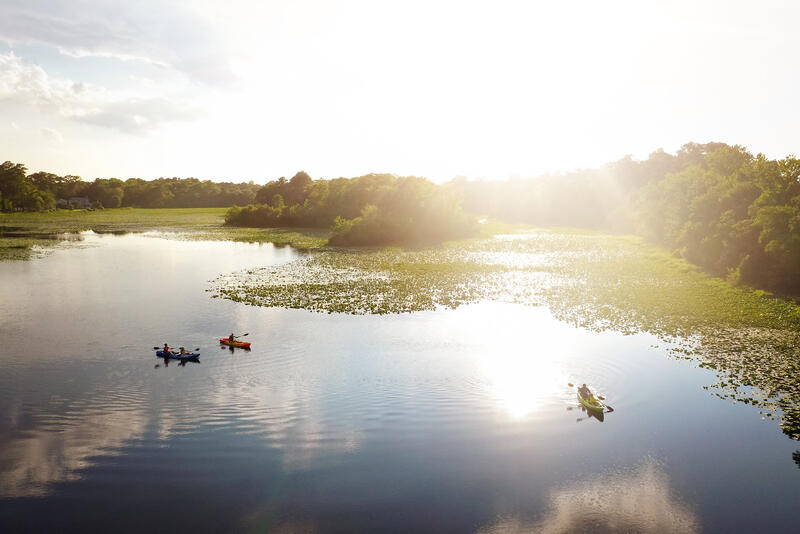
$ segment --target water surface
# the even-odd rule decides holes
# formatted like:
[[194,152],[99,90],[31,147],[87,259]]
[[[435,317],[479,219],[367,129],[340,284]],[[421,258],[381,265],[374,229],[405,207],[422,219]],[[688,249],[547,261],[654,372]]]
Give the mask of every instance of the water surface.
[[[755,407],[721,401],[703,389],[716,376],[692,362],[670,358],[663,343],[651,335],[589,332],[555,320],[547,308],[485,302],[448,310],[384,316],[332,314],[249,306],[209,296],[209,281],[224,273],[294,261],[301,254],[289,247],[223,242],[176,241],[153,235],[100,236],[87,233],[81,247],[60,249],[35,261],[0,263],[0,480],[0,530],[116,531],[169,530],[181,531],[266,530],[281,532],[572,532],[581,530],[663,532],[794,532],[800,515],[800,472],[791,455],[799,447],[761,419]],[[581,409],[568,382],[588,382],[616,409],[599,420]],[[201,349],[200,363],[164,365],[151,348],[166,343]],[[233,331],[250,333],[252,351],[221,349],[216,339]]]

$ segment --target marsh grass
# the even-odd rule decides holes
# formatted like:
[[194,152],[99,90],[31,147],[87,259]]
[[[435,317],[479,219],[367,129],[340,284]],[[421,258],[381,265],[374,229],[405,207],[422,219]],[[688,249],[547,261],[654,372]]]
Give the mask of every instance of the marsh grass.
[[327,230],[301,228],[285,229],[256,229],[223,227],[225,208],[187,208],[153,209],[121,208],[104,210],[62,210],[38,213],[0,213],[0,260],[27,260],[40,256],[53,247],[74,244],[76,240],[66,238],[70,234],[90,230],[100,233],[119,233],[152,231],[163,232],[165,237],[177,239],[255,242],[270,242],[281,245],[288,245],[303,249],[317,248],[326,244],[329,234]]
[[220,226],[224,219],[225,208],[180,208],[158,209],[119,208],[103,210],[58,210],[49,212],[11,213],[0,213],[0,229],[12,228],[17,231],[38,232],[77,232],[91,230],[99,232],[164,230],[197,229]]
[[42,247],[53,246],[52,240],[35,239],[29,238],[8,238],[0,237],[0,260],[29,260],[42,254]]
[[330,234],[328,230],[312,228],[269,228],[263,229],[228,227],[203,229],[199,231],[182,233],[176,236],[180,239],[217,241],[230,241],[254,243],[270,242],[279,245],[288,245],[303,250],[308,250],[322,247],[326,245]]
[[557,318],[591,330],[616,330],[624,333],[651,332],[670,344],[673,356],[697,360],[701,366],[716,369],[720,381],[708,387],[715,395],[760,407],[766,417],[782,412],[782,429],[793,438],[800,440],[800,307],[757,290],[735,287],[633,237],[560,230],[538,230],[450,243],[438,248],[413,250],[395,248],[347,250],[326,249],[284,266],[252,270],[221,276],[212,287],[215,296],[255,305],[300,308],[329,313],[400,313],[454,307],[484,299],[548,306]]

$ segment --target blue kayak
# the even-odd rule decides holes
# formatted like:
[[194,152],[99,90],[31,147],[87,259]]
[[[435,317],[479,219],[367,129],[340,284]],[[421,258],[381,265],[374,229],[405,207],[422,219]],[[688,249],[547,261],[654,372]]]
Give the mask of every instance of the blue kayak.
[[169,352],[171,353],[166,353],[162,350],[158,350],[155,355],[158,357],[182,360],[195,359],[199,358],[200,353],[189,353],[185,354],[175,353]]

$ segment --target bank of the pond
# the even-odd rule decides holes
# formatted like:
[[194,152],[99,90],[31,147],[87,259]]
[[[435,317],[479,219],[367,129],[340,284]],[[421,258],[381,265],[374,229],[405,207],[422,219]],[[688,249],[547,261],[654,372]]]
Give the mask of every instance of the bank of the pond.
[[0,260],[25,260],[33,258],[51,248],[76,242],[72,239],[64,239],[65,235],[91,230],[100,233],[119,233],[156,231],[174,234],[174,238],[180,239],[274,243],[292,246],[303,249],[317,248],[326,244],[329,232],[316,229],[294,228],[290,229],[278,228],[264,229],[232,228],[223,226],[226,208],[180,208],[158,209],[120,208],[101,210],[63,210],[35,213],[0,213]]
[[21,232],[77,232],[91,230],[100,232],[143,231],[160,229],[167,230],[212,228],[222,225],[225,208],[183,208],[163,209],[120,208],[100,210],[62,210],[34,213],[0,213],[0,230],[12,229]]
[[800,307],[763,292],[735,287],[663,251],[645,244],[640,238],[558,230],[537,230],[521,233],[449,243],[439,248],[412,250],[390,248],[375,250],[325,250],[286,265],[234,273],[220,277],[213,286],[213,295],[253,305],[298,308],[324,312],[361,313],[400,313],[451,307],[486,299],[548,306],[558,318],[589,329],[655,333],[666,341],[676,342],[675,355],[696,358],[703,366],[717,368],[720,382],[708,386],[719,396],[761,406],[766,416],[783,412],[782,429],[796,440],[800,437]]

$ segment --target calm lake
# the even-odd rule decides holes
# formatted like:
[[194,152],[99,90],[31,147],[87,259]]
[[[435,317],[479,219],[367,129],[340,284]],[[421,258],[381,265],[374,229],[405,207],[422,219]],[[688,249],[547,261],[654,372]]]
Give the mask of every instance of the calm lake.
[[[301,252],[266,244],[172,240],[156,234],[114,236],[86,233],[82,242],[34,260],[0,264],[0,531],[349,532],[797,532],[800,524],[800,470],[792,455],[800,446],[781,433],[774,421],[763,421],[756,407],[721,400],[702,389],[717,376],[693,362],[669,357],[664,342],[651,335],[585,331],[554,319],[546,307],[484,302],[449,310],[385,316],[334,314],[250,306],[210,296],[211,281],[221,274],[296,260]],[[581,409],[568,382],[591,384],[614,409],[601,420]],[[152,347],[166,343],[200,349],[200,362],[168,363],[155,357]],[[249,334],[252,351],[221,349],[217,339],[232,332]]]

